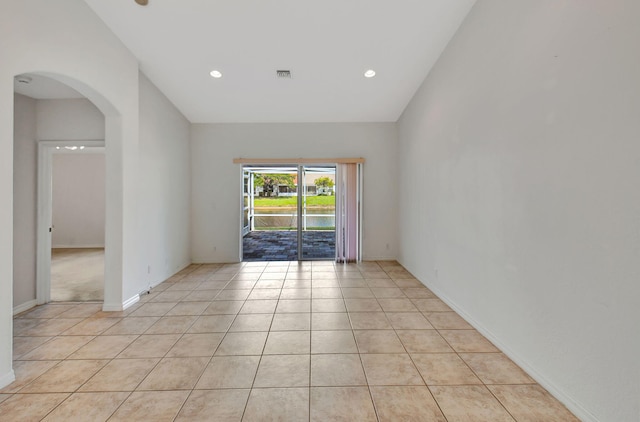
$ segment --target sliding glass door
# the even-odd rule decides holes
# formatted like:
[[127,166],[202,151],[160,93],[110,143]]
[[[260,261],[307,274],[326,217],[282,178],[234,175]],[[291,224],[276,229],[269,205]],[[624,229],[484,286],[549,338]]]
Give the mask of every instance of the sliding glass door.
[[272,166],[252,165],[243,167],[242,238],[243,260],[248,261],[306,260],[335,259],[335,244],[336,240],[335,221],[335,166],[314,166],[292,165]]
[[299,213],[302,217],[299,222],[299,231],[300,259],[306,260],[315,259],[335,259],[335,253],[336,227],[335,223],[336,211],[335,178],[336,171],[334,166],[300,166],[300,174],[299,178],[303,185],[301,189]]

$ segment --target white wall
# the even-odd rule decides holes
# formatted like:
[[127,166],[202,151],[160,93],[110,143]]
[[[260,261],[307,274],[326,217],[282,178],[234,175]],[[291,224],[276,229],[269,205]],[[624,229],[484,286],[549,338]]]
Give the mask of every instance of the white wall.
[[107,162],[107,249],[111,252],[106,256],[105,309],[121,309],[128,298],[135,297],[140,270],[137,244],[139,237],[137,230],[136,189],[138,162],[138,64],[136,59],[82,0],[63,0],[52,2],[45,0],[5,0],[0,3],[0,83],[0,147],[4,153],[0,157],[0,387],[13,379],[11,352],[12,348],[13,246],[13,128],[14,110],[13,79],[15,75],[30,72],[36,72],[50,76],[68,84],[89,98],[105,114],[105,135]]
[[640,52],[640,1],[563,0],[516,1],[484,0],[478,2],[399,121],[400,204],[413,203],[400,209],[400,262],[456,308],[586,421],[640,421],[639,399],[640,221]]
[[196,124],[192,126],[191,145],[192,177],[192,199],[191,254],[193,262],[236,262],[240,257],[240,196],[241,176],[240,165],[232,163],[233,158],[293,158],[319,158],[364,157],[363,230],[363,255],[365,259],[380,259],[395,258],[397,250],[397,227],[396,126],[392,123],[310,124]]
[[190,263],[189,225],[190,183],[190,164],[189,143],[190,123],[144,75],[140,73],[140,154],[139,225],[142,235],[140,241],[140,264],[144,266],[144,283],[148,286],[155,286],[186,266]]
[[93,248],[104,247],[105,225],[105,159],[103,148],[97,148],[101,151],[91,151],[95,148],[88,148],[81,152],[77,151],[70,153],[54,153],[52,159],[52,218],[53,222],[52,247],[57,248]]
[[105,140],[105,116],[89,99],[40,99],[37,103],[37,140]]
[[14,145],[13,156],[14,160],[13,177],[13,230],[15,234],[13,240],[13,307],[25,304],[29,302],[33,303],[36,297],[36,210],[35,206],[36,198],[36,165],[37,161],[36,126],[36,100],[16,93],[14,101]]

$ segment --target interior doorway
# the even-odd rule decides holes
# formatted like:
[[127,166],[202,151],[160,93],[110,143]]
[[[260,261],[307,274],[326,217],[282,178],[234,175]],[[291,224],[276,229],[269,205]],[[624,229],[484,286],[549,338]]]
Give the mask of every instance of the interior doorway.
[[59,145],[52,149],[52,173],[51,182],[52,196],[51,269],[50,299],[55,302],[82,301],[104,301],[104,255],[105,233],[105,159],[104,148],[81,145]]
[[336,193],[335,189],[336,165],[284,165],[278,166],[256,165],[244,166],[242,173],[243,182],[242,211],[242,260],[250,261],[334,260],[336,256]]
[[[104,188],[106,173],[104,165],[98,167],[96,162],[89,162],[88,157],[101,157],[104,162],[104,140],[89,140],[85,141],[39,141],[38,146],[38,217],[37,260],[38,281],[37,296],[38,304],[53,301],[104,301],[105,247],[105,223],[106,201]],[[55,171],[55,162],[60,157],[67,157],[61,161],[60,171]],[[69,168],[73,161],[83,164],[81,167]],[[87,165],[94,167],[92,176],[86,172]],[[62,192],[54,192],[54,186],[59,186]],[[54,209],[58,210],[54,221]],[[100,185],[102,189],[94,189]],[[82,175],[83,166],[86,170]],[[96,220],[96,214],[100,214]]]

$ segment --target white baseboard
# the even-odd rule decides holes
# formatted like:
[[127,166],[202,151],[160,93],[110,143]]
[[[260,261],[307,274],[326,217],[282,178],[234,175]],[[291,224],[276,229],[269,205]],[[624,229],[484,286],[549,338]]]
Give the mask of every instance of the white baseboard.
[[224,264],[237,263],[242,262],[242,256],[239,254],[234,256],[230,255],[225,257],[226,256],[210,257],[191,257],[191,264]]
[[[174,273],[170,275],[172,276],[186,268],[192,264],[191,260],[186,262],[184,262],[180,265],[178,265],[174,271]],[[169,278],[168,276],[167,278]]]
[[149,290],[165,282],[165,281],[194,263],[190,262],[183,263],[175,267],[176,268],[173,272],[173,273],[165,277],[161,280],[154,283],[149,283]]
[[576,416],[583,422],[600,422],[596,417],[556,385],[540,373],[524,359],[512,350],[487,328],[468,314],[453,301],[430,283],[419,280],[437,296],[491,342],[553,396],[563,404]]
[[395,256],[363,256],[362,260],[363,262],[370,261],[397,261],[397,257]]
[[122,306],[122,310],[124,310],[128,308],[139,301],[140,300],[140,296],[141,295],[137,294],[123,302]]
[[82,244],[84,245],[52,245],[52,249],[83,249],[87,248],[88,249],[105,248],[105,244],[92,244],[86,245]]
[[0,377],[0,389],[5,387],[15,381],[15,374],[12,368],[9,372],[1,376]]
[[13,308],[13,314],[14,316],[25,311],[30,309],[36,306],[38,302],[34,299],[17,306]]
[[141,299],[138,293],[132,297],[126,300],[122,303],[103,303],[103,311],[108,312],[117,312],[122,311],[126,309],[136,303]]

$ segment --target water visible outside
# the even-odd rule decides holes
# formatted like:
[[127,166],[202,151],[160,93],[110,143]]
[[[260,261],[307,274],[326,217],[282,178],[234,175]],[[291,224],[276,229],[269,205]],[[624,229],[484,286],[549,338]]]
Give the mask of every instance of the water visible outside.
[[[281,207],[275,208],[255,208],[255,212],[256,216],[254,218],[255,230],[297,230],[297,208]],[[307,208],[306,213],[306,226],[307,230],[335,230],[335,208],[317,208]]]

